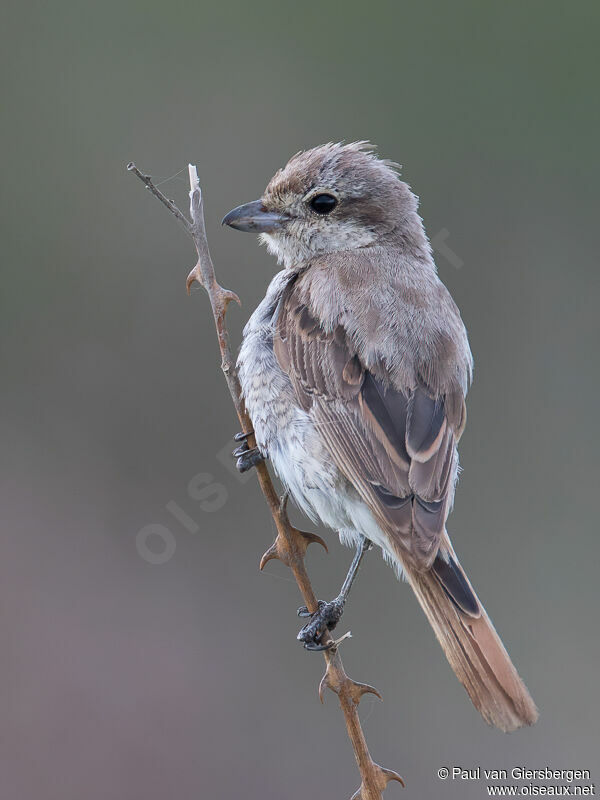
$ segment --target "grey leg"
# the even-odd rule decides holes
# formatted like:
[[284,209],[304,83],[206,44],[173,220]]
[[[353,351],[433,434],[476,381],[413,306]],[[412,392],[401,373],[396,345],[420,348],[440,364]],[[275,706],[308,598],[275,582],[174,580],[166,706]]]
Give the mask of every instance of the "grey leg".
[[326,629],[333,630],[342,616],[345,604],[365,553],[371,548],[372,544],[366,537],[361,535],[355,554],[339,594],[335,599],[329,602],[319,601],[317,612],[311,615],[305,605],[298,610],[298,615],[302,617],[310,617],[310,621],[298,633],[297,639],[302,642],[306,649],[317,651],[328,649],[332,644],[326,645],[321,644],[321,638]]

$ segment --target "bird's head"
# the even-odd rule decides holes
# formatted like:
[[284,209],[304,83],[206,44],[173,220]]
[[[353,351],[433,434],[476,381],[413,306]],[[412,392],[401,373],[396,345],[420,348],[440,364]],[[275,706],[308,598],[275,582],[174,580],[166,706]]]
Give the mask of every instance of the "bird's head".
[[295,266],[315,256],[337,251],[352,250],[393,240],[409,241],[411,231],[423,238],[421,222],[417,214],[418,202],[406,183],[401,181],[395,164],[379,159],[366,141],[347,144],[328,144],[294,155],[283,169],[279,170],[270,181],[260,199],[237,207],[225,216],[222,223],[238,230],[256,232],[274,255],[287,267]]

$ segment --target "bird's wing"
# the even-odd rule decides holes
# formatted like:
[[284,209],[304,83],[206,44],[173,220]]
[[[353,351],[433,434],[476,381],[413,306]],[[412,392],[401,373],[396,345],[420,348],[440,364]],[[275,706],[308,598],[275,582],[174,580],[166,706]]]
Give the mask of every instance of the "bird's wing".
[[291,283],[282,296],[276,315],[275,353],[281,367],[289,376],[299,403],[312,417],[335,464],[356,489],[388,536],[393,549],[403,561],[419,569],[428,569],[435,559],[452,500],[457,465],[456,444],[465,423],[464,397],[458,389],[436,397],[419,378],[412,387],[393,385],[382,361],[369,369],[362,363],[348,331],[342,322],[326,332],[295,283]]

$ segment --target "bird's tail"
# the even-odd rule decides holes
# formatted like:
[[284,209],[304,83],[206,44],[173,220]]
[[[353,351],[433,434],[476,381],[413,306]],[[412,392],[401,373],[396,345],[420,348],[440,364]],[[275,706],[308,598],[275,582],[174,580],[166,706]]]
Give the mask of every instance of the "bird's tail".
[[450,664],[474,704],[488,723],[506,732],[512,731],[524,725],[533,725],[538,717],[538,711],[526,687],[517,672],[493,625],[460,565],[448,538],[444,536],[441,551],[447,554],[447,558],[438,555],[431,569],[423,573],[405,567],[405,574],[430,622]]

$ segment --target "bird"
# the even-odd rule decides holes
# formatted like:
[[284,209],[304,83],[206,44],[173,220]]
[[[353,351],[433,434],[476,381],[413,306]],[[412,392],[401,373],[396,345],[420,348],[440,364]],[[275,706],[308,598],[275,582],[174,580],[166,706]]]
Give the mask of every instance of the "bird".
[[446,529],[459,471],[457,446],[466,423],[465,399],[472,379],[473,361],[465,326],[454,300],[440,279],[418,207],[418,199],[401,175],[399,164],[380,158],[370,142],[330,143],[296,153],[270,180],[260,199],[236,207],[223,218],[224,226],[255,233],[282,267],[269,284],[266,294],[245,325],[237,364],[244,402],[252,421],[256,447],[249,448],[247,433],[237,434],[241,445],[233,452],[242,471],[268,458],[289,494],[309,518],[337,531],[342,542],[357,549],[340,594],[310,614],[305,606],[298,614],[309,618],[297,637],[309,650],[329,648],[322,635],[337,625],[364,554],[375,545],[413,590],[455,674],[486,722],[506,732],[535,723],[539,712],[458,559]]

